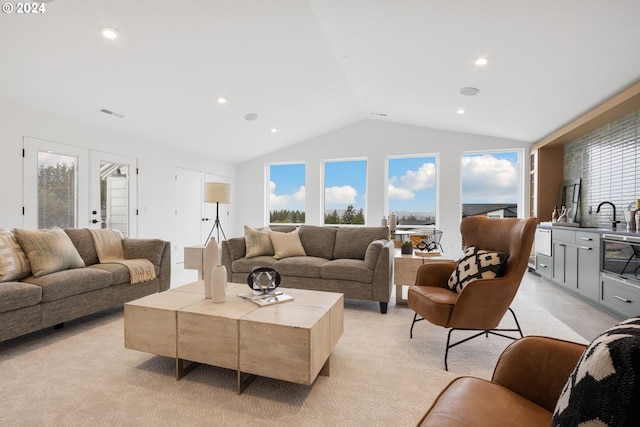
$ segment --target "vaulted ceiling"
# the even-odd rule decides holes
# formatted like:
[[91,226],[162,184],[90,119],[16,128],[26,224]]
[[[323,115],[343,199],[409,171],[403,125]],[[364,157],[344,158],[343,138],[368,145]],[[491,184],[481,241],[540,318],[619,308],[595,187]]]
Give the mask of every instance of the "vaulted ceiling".
[[[535,142],[640,79],[640,1],[634,0],[448,0],[91,0],[55,0],[44,3],[44,12],[31,14],[3,13],[0,17],[0,97],[77,120],[150,141],[233,162],[239,162],[366,119],[388,121]],[[105,39],[98,31],[103,27],[115,27],[120,35],[114,40]],[[462,87],[478,88],[476,96],[461,95]],[[479,56],[490,59],[486,67],[474,64]]]

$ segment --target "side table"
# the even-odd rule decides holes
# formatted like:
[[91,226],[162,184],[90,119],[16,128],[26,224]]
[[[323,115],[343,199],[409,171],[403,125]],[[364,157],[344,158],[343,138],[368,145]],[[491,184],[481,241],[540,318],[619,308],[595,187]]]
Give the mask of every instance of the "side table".
[[198,280],[203,280],[204,260],[204,255],[205,245],[199,245],[195,246],[188,246],[184,247],[184,268],[198,270]]
[[420,266],[426,263],[437,261],[451,261],[452,259],[441,255],[427,256],[421,256],[413,254],[409,255],[402,255],[400,249],[396,249],[394,252],[394,282],[396,289],[395,293],[396,299],[396,305],[407,305],[407,300],[403,298],[403,287],[414,285],[417,273]]

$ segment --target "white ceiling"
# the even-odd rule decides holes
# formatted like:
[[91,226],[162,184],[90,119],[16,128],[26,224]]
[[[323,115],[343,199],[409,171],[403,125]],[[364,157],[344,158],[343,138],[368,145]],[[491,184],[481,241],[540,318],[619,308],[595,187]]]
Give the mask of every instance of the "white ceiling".
[[[243,161],[365,119],[389,121],[535,142],[640,79],[640,1],[636,0],[178,0],[56,0],[45,5],[46,12],[32,15],[0,14],[0,97],[154,142],[234,162]],[[114,41],[103,39],[98,30],[106,25],[119,29],[120,37]],[[481,91],[475,98],[460,95],[460,87],[473,86]],[[473,63],[478,56],[489,56],[490,64],[482,69]],[[119,118],[96,111],[104,107],[126,117]],[[258,120],[245,121],[247,113],[258,113]],[[223,106],[215,101],[222,95],[229,100]],[[455,114],[460,107],[467,109],[465,116]]]

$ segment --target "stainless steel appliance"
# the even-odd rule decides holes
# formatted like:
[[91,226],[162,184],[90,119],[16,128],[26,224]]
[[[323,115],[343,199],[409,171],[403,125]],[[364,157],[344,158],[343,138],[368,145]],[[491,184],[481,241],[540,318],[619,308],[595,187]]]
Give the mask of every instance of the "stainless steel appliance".
[[614,274],[622,278],[635,282],[640,286],[640,237],[633,236],[606,234],[602,234],[602,271]]

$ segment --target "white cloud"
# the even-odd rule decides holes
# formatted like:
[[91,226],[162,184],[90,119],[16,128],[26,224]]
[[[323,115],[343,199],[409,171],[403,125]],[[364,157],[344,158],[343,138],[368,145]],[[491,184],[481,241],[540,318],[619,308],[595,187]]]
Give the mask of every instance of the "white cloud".
[[338,187],[338,186],[329,187],[325,188],[325,204],[343,204],[347,205],[350,204],[355,205],[356,198],[357,194],[357,191],[354,187],[347,185]]
[[400,183],[399,186],[397,177],[392,177],[388,185],[388,195],[390,199],[403,200],[410,200],[415,198],[415,191],[430,189],[435,188],[436,180],[436,167],[434,163],[424,163],[417,171],[409,170],[399,179]]
[[279,195],[275,193],[276,185],[272,180],[269,184],[270,189],[269,200],[269,210],[276,210],[286,209],[293,210],[304,210],[305,194],[305,185],[301,186],[292,194],[283,194]]
[[504,159],[498,159],[488,154],[481,156],[466,156],[462,157],[463,203],[512,203],[517,201],[518,177],[518,173],[517,164]]

